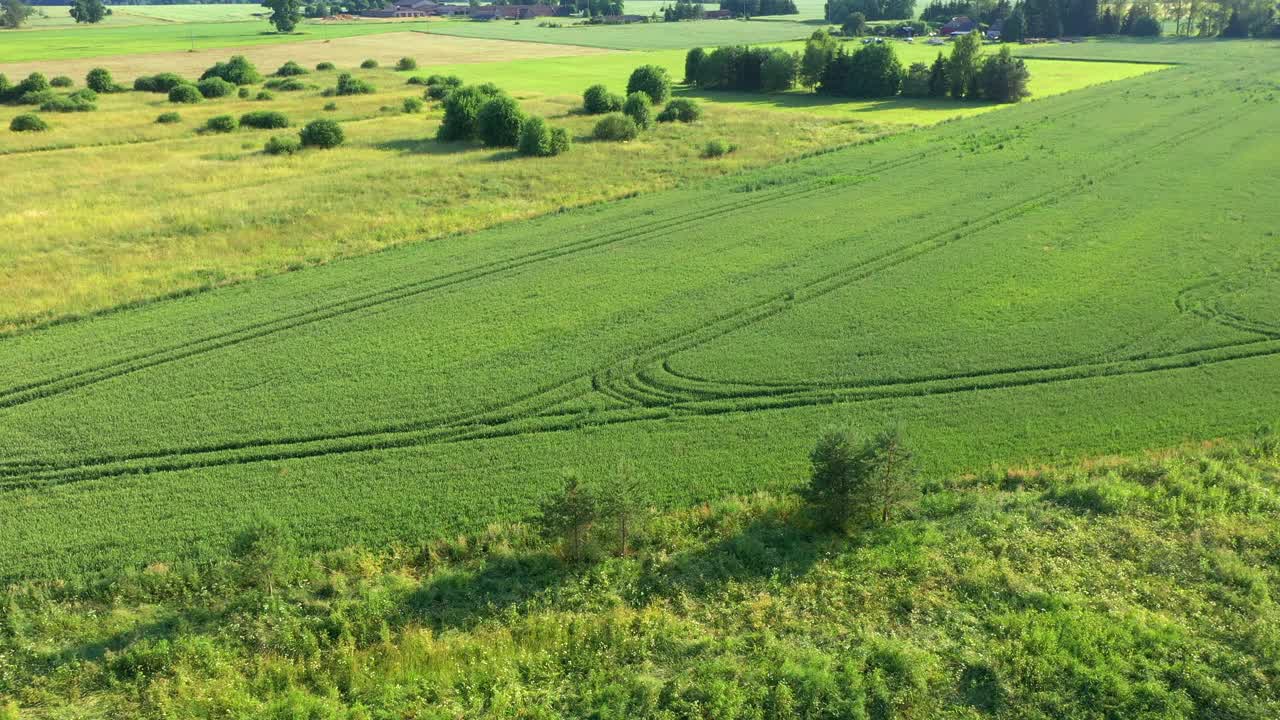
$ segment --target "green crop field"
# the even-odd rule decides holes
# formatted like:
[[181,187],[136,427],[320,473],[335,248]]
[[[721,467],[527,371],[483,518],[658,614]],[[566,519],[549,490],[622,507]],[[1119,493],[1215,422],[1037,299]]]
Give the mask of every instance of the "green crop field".
[[591,26],[562,21],[562,27],[545,26],[539,21],[507,22],[479,22],[464,20],[435,23],[425,29],[429,32],[469,37],[580,45],[625,50],[654,49],[685,49],[696,46],[772,43],[806,38],[822,24],[775,19],[761,21],[721,20],[669,23],[643,23],[607,26]]
[[164,22],[175,23],[200,23],[246,21],[262,21],[263,16],[271,12],[260,4],[180,4],[176,5],[141,5],[119,6],[114,8],[115,13],[149,18]]
[[[678,506],[735,492],[790,488],[802,478],[815,434],[831,422],[866,430],[901,422],[932,474],[1250,433],[1280,407],[1280,316],[1277,304],[1276,120],[1275,44],[1189,44],[1184,64],[738,174],[680,182],[671,188],[150,304],[0,338],[0,577],[62,576],[109,567],[224,555],[237,528],[228,520],[260,513],[285,518],[306,548],[416,541],[526,517],[567,467],[601,478],[624,459],[643,480],[647,501]],[[403,139],[358,140],[351,156],[298,157],[322,186],[264,162],[242,132],[204,150],[221,174],[167,185],[181,202],[138,227],[193,229],[201,244],[225,242],[237,232],[302,228],[332,205],[375,217],[389,206],[422,203],[424,218],[461,195],[511,192],[504,204],[555,192],[561,158],[518,165],[524,184],[444,174],[426,185],[409,172],[435,154]],[[61,198],[19,215],[51,223],[83,211],[79,188],[52,180]],[[805,115],[782,112],[752,134],[755,145],[793,134]],[[279,173],[278,215],[250,206],[263,173]],[[402,174],[362,165],[380,142],[401,150]],[[84,158],[80,149],[48,151],[46,166],[71,179]],[[244,204],[215,223],[192,215],[218,202]],[[429,123],[399,116],[385,127],[405,139]],[[698,165],[695,146],[675,128],[658,142],[687,143],[680,164]],[[158,191],[142,182],[131,212],[145,212]],[[116,213],[99,211],[86,224],[109,231]],[[126,237],[145,250],[156,241],[139,228]],[[344,207],[345,187],[373,188]],[[613,153],[645,153],[648,140]]]

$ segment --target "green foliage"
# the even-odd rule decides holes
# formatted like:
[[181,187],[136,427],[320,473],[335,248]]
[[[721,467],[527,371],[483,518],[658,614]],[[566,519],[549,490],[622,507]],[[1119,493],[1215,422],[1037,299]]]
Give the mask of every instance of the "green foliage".
[[623,114],[632,119],[637,127],[642,130],[647,129],[652,125],[652,104],[647,94],[643,92],[634,92],[626,98],[622,110]]
[[707,55],[706,51],[700,47],[696,47],[687,51],[684,64],[684,77],[683,82],[686,84],[694,84],[699,73],[699,67]]
[[203,98],[201,91],[197,86],[190,84],[183,84],[173,87],[168,94],[168,101],[176,103],[192,104],[200,102]]
[[303,17],[303,11],[304,5],[303,0],[263,0],[262,6],[271,10],[268,20],[276,29],[280,33],[292,33]]
[[802,61],[799,57],[779,48],[755,48],[744,46],[726,46],[712,51],[699,65],[695,83],[699,88],[724,90],[765,91],[783,90],[791,87],[799,77]]
[[460,87],[449,92],[443,99],[443,118],[437,132],[437,139],[441,141],[457,141],[477,138],[480,109],[496,95],[486,87],[473,85]]
[[302,128],[299,135],[302,146],[307,147],[314,147],[325,149],[336,147],[344,143],[345,137],[341,126],[333,120],[321,119],[312,121]]
[[202,73],[199,79],[204,80],[211,78],[219,78],[235,85],[250,85],[262,82],[262,78],[254,66],[243,56],[237,55],[224,62],[219,62]]
[[13,117],[9,125],[9,129],[14,132],[40,132],[48,130],[48,126],[46,122],[37,115],[29,113],[23,113]]
[[799,75],[799,79],[805,87],[814,87],[819,83],[826,68],[837,56],[839,49],[839,43],[826,29],[815,31],[807,41],[801,58]]
[[426,99],[437,100],[442,100],[449,92],[462,86],[462,79],[456,76],[446,76],[432,75],[427,78],[427,89],[424,94]]
[[44,102],[40,105],[40,110],[46,112],[87,112],[97,110],[93,99],[97,96],[91,91],[84,89],[67,96],[54,96]]
[[345,96],[363,94],[371,94],[375,92],[375,88],[371,83],[355,77],[348,73],[343,73],[339,75],[336,86],[333,93],[340,96]]
[[70,16],[75,20],[77,24],[81,23],[92,24],[100,22],[107,15],[108,11],[102,0],[74,0],[69,11]]
[[249,99],[251,96],[251,90],[247,87],[240,87],[237,91],[237,95],[239,99]]
[[402,57],[397,61],[396,68],[397,71],[409,71],[417,69],[418,65],[416,59],[409,57]]
[[679,122],[688,123],[697,121],[702,115],[702,107],[694,100],[687,98],[677,98],[670,101],[664,109],[660,112],[656,118],[658,122]]
[[649,97],[651,104],[658,105],[667,101],[671,94],[671,81],[664,67],[654,65],[644,65],[635,69],[629,77],[626,93],[628,97],[638,92],[643,93]]
[[328,111],[335,111],[338,109],[337,104],[333,102],[329,102],[324,105],[323,110]]
[[903,76],[901,92],[904,97],[930,97],[931,80],[932,74],[929,66],[923,63],[917,62],[910,65]]
[[841,26],[841,34],[847,37],[859,37],[863,35],[867,32],[867,17],[861,12],[853,12],[848,15]]
[[134,79],[133,89],[136,91],[158,93],[168,93],[175,87],[184,84],[190,84],[185,79],[175,73],[162,73],[152,76],[140,76]]
[[209,118],[206,123],[205,128],[207,132],[224,133],[233,131],[239,126],[236,118],[230,115],[220,115]]
[[536,521],[536,526],[544,538],[560,543],[565,557],[571,561],[578,562],[586,558],[591,529],[601,519],[603,512],[601,496],[593,490],[584,486],[576,474],[569,474],[561,491],[549,497],[542,503]]
[[949,92],[952,97],[959,98],[974,95],[975,80],[981,65],[981,39],[975,32],[954,39],[951,53],[946,62],[945,71],[949,86]]
[[325,62],[320,62],[314,67],[318,71],[331,71],[335,69],[335,64],[331,62],[323,61]]
[[378,61],[370,58],[371,59],[366,59],[361,62],[360,67],[363,69],[376,69],[379,65]]
[[[275,71],[274,75],[278,77],[291,77],[305,75],[310,72],[293,60],[288,60]],[[323,69],[331,69],[332,64],[326,63],[320,63],[331,67]]]
[[241,115],[238,123],[242,126],[263,129],[276,129],[289,127],[290,123],[286,115],[280,112],[274,111],[261,110],[253,111]]
[[760,66],[761,89],[766,92],[781,92],[791,89],[796,84],[799,72],[800,58],[798,54],[781,51],[769,53],[769,55]]
[[34,12],[33,8],[21,0],[1,0],[0,5],[0,27],[15,29],[20,28]]
[[817,89],[822,94],[862,98],[890,97],[897,94],[901,86],[904,71],[891,44],[872,44],[865,46],[851,54],[841,52],[825,69]]
[[115,83],[109,71],[104,68],[98,67],[90,70],[86,76],[86,87],[96,92],[105,94],[123,91],[125,89]]
[[524,120],[524,114],[515,100],[504,94],[491,97],[480,108],[476,117],[476,135],[481,142],[490,147],[514,147],[519,143],[521,127]]
[[[295,77],[287,77],[269,80],[264,83],[264,87],[271,90],[287,92],[307,90],[308,85],[303,81]],[[348,74],[342,74],[339,79],[339,84],[341,87],[343,77],[350,78]],[[355,94],[353,93],[338,93],[341,94]]]
[[179,113],[175,112],[165,112],[156,117],[155,122],[159,124],[173,124],[181,122],[181,117]]
[[51,87],[58,88],[65,88],[72,87],[74,83],[70,77],[64,76],[56,76],[51,78],[49,82]]
[[707,159],[718,158],[736,151],[736,146],[722,139],[714,139],[709,141],[704,145],[701,156]]
[[844,529],[853,521],[877,519],[881,524],[889,522],[897,508],[915,493],[916,462],[911,452],[904,447],[900,434],[895,430],[887,430],[859,446],[846,430],[828,430],[819,439],[810,456],[811,474],[804,496],[828,527]]
[[260,101],[270,101],[275,99],[275,95],[270,91],[265,89],[259,91],[254,97],[255,100]]
[[301,142],[299,138],[292,136],[273,136],[267,142],[264,147],[264,152],[273,155],[280,155],[282,154],[291,155],[297,152],[301,149]]
[[1027,85],[1029,74],[1022,59],[1012,58],[1008,45],[1005,45],[994,55],[987,58],[979,71],[977,82],[982,98],[1002,103],[1017,102],[1030,95]]
[[423,110],[424,104],[423,100],[415,97],[404,98],[402,105],[403,112],[408,113],[419,113]]
[[609,92],[606,86],[602,84],[597,84],[589,87],[583,92],[583,110],[589,114],[601,114],[621,111],[625,100],[620,96]]
[[640,129],[631,117],[620,112],[615,112],[604,115],[595,125],[592,132],[592,137],[597,140],[610,141],[627,141],[635,139],[638,135]]
[[200,80],[197,84],[197,88],[202,96],[209,99],[225,97],[229,96],[236,91],[237,86],[218,77],[211,77]]

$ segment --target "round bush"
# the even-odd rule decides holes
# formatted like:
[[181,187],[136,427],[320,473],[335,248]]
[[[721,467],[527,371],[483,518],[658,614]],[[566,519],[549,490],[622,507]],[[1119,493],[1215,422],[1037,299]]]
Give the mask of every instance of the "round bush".
[[30,74],[13,89],[16,94],[45,92],[49,90],[51,86],[46,77],[42,73],[34,72]]
[[173,73],[162,73],[152,76],[140,76],[134,80],[134,89],[140,91],[162,93],[167,93],[177,86],[188,83],[183,77]]
[[486,146],[495,147],[515,147],[519,141],[524,115],[516,101],[509,96],[501,95],[488,100],[480,109],[477,118],[477,135]]
[[333,148],[343,143],[345,138],[342,128],[336,121],[321,119],[308,123],[299,133],[301,145],[306,147]]
[[670,97],[671,83],[666,70],[658,65],[645,65],[635,69],[629,79],[627,87],[628,96],[638,92],[643,92],[648,96],[652,104],[662,104]]
[[256,94],[255,99],[259,101],[267,101],[274,100],[275,98],[274,94],[267,90],[261,90]]
[[247,87],[240,87],[237,94],[239,99],[248,99],[251,95],[251,90]]
[[337,104],[333,102],[328,102],[323,108],[324,111],[336,111],[338,108]]
[[397,71],[408,71],[417,69],[418,65],[415,59],[408,57],[403,57],[398,60],[396,67]]
[[264,152],[274,155],[289,154],[295,154],[301,147],[301,143],[299,139],[291,136],[274,136],[267,141],[264,147]]
[[444,117],[437,131],[437,139],[443,141],[469,140],[477,135],[478,116],[481,108],[493,96],[479,86],[464,86],[449,92],[443,100]]
[[652,104],[649,97],[646,93],[638,91],[628,96],[623,107],[623,113],[632,119],[639,129],[648,129],[652,123]]
[[377,68],[379,64],[376,60],[372,59],[366,59],[360,63],[360,67],[363,69],[372,69]]
[[16,115],[11,121],[9,127],[12,132],[41,132],[48,129],[48,125],[41,118],[34,114],[28,113]]
[[414,97],[405,98],[403,102],[403,109],[405,113],[418,113],[422,111],[424,104],[422,100]]
[[87,87],[99,93],[110,93],[120,91],[120,86],[116,85],[109,71],[104,68],[97,67],[90,70],[87,74],[85,83]]
[[737,147],[720,139],[716,139],[707,142],[702,153],[702,157],[707,158],[711,158],[720,157],[734,151]]
[[237,119],[229,115],[220,115],[208,119],[205,128],[211,132],[218,132],[222,133],[234,131],[238,126]]
[[683,98],[677,98],[670,101],[660,114],[656,118],[658,122],[679,122],[688,123],[696,121],[701,117],[702,111],[701,106],[691,99]]
[[155,122],[159,124],[172,124],[181,122],[181,117],[179,113],[175,112],[166,112],[158,116]]
[[211,77],[199,81],[197,87],[201,95],[206,98],[218,98],[228,96],[236,91],[236,85],[218,77]]
[[307,84],[300,80],[294,77],[288,77],[288,78],[269,80],[263,86],[268,89],[287,92],[294,91],[300,91],[307,88]]
[[40,110],[46,112],[87,112],[96,110],[96,106],[91,99],[73,94],[65,97],[55,96],[40,105]]
[[240,118],[239,122],[241,126],[263,129],[273,129],[289,127],[290,123],[286,115],[278,111],[260,110],[243,114]]
[[371,83],[354,77],[348,73],[344,73],[339,76],[336,87],[334,90],[336,95],[344,96],[348,95],[367,94],[371,94],[376,90]]
[[554,156],[567,151],[569,144],[569,136],[563,128],[550,128],[541,117],[528,117],[522,127],[518,146],[518,150],[522,155],[531,156]]
[[73,86],[73,80],[66,76],[56,76],[49,81],[51,87],[64,88]]
[[170,102],[192,104],[200,102],[203,97],[199,89],[195,85],[187,84],[182,84],[171,89],[168,94],[168,98]]
[[593,137],[598,140],[625,141],[635,139],[639,133],[639,129],[632,118],[619,112],[615,112],[606,115],[598,121],[593,130]]
[[335,69],[334,63],[330,62],[320,62],[314,67],[318,71],[330,71]]
[[294,61],[290,60],[282,65],[274,74],[279,77],[288,77],[308,74],[307,70]]
[[604,85],[598,84],[587,88],[583,95],[583,108],[589,114],[599,114],[620,111],[624,102],[621,97],[610,93]]
[[262,78],[254,66],[243,56],[232,56],[227,62],[217,62],[200,76],[200,81],[213,77],[217,77],[236,85],[249,85],[261,82]]

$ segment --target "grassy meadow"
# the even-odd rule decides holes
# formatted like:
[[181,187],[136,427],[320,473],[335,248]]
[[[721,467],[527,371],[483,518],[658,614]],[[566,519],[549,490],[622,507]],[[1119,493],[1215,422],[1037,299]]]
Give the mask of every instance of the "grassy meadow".
[[[263,48],[247,55],[266,73],[293,57],[311,67],[320,58],[346,58],[350,65],[304,76],[308,90],[276,93],[272,101],[226,98],[176,108],[164,95],[133,92],[101,96],[95,113],[44,114],[52,129],[42,133],[0,133],[0,158],[12,172],[37,174],[74,193],[75,201],[55,209],[39,196],[17,199],[0,214],[10,241],[0,245],[0,330],[9,330],[181,292],[269,274],[415,241],[426,240],[758,166],[907,129],[997,109],[992,104],[910,100],[851,102],[800,91],[771,95],[677,91],[706,102],[706,118],[691,126],[660,126],[624,149],[587,141],[595,119],[577,113],[582,89],[601,81],[621,92],[635,66],[652,62],[682,76],[684,52],[608,53],[582,61],[586,48],[402,34]],[[405,84],[409,76],[454,73],[470,82],[493,82],[515,94],[527,110],[568,128],[580,142],[571,156],[545,161],[511,160],[508,153],[432,141],[441,113],[433,104],[423,114],[403,115],[403,100],[421,95],[421,86]],[[272,132],[246,129],[227,135],[202,133],[207,118],[264,109],[283,111],[296,125],[323,115],[344,123],[351,140],[342,150],[284,159],[264,156],[261,147]],[[1033,92],[1044,97],[1155,70],[1157,65],[1032,60]],[[374,94],[326,99],[321,94],[344,69],[377,84]],[[715,162],[699,158],[702,146],[712,139],[729,139],[740,149]],[[398,73],[390,69],[406,47],[419,50],[420,70]],[[0,105],[0,128],[29,107]],[[116,73],[120,79],[162,68],[145,62]],[[378,59],[386,69],[366,71],[353,68],[363,56]],[[182,113],[183,123],[156,124],[156,116],[171,109]],[[211,64],[224,55],[202,52],[196,66]],[[57,61],[24,66],[56,74]],[[926,56],[921,49],[906,47],[903,60]]]
[[[573,19],[565,18],[547,22],[530,20],[518,22],[476,22],[465,20],[436,23],[424,29],[428,32],[478,38],[582,45],[622,50],[659,49],[686,49],[696,46],[713,47],[734,44],[759,44],[803,39],[825,24],[796,21],[726,20],[668,23],[640,23],[624,25],[596,26],[575,23]],[[561,27],[546,26],[557,22]]]
[[834,718],[1270,718],[1280,712],[1280,615],[1276,606],[1280,462],[1274,436],[1254,443],[1212,445],[1056,467],[1015,468],[935,479],[891,524],[846,535],[818,530],[793,496],[762,494],[726,498],[675,513],[639,512],[626,555],[617,556],[613,525],[598,526],[588,562],[567,562],[528,525],[494,524],[475,534],[379,550],[357,546],[317,555],[300,552],[276,527],[246,523],[246,541],[216,563],[158,563],[91,582],[27,583],[9,588],[0,637],[0,709],[11,717],[354,718],[396,717],[745,719]]
[[[147,218],[155,188],[139,175],[129,212],[94,210],[97,232],[131,222],[103,252],[121,258],[120,246],[156,247],[155,233],[192,232],[192,246],[276,233],[280,244],[313,232],[349,242],[348,215],[393,241],[376,223],[418,206],[419,235],[460,207],[524,217],[528,204],[610,178],[635,182],[636,197],[574,209],[6,337],[0,348],[0,496],[0,577],[65,576],[92,569],[225,556],[231,519],[261,513],[287,519],[305,549],[417,541],[525,518],[568,466],[599,479],[625,459],[644,480],[644,500],[668,508],[738,493],[794,487],[818,428],[836,422],[864,430],[901,422],[932,474],[1250,433],[1280,405],[1273,203],[1276,102],[1249,81],[1274,69],[1224,58],[1195,62],[780,163],[804,149],[775,147],[804,136],[804,115],[711,105],[703,124],[658,130],[627,146],[581,142],[565,157],[525,161],[427,142],[431,119],[397,114],[348,122],[352,148],[279,160],[256,154],[265,132],[163,142],[205,143],[213,174],[164,180],[179,203]],[[727,162],[770,166],[722,177],[696,154],[704,132],[734,137],[733,116],[753,124],[762,140],[747,142]],[[76,165],[81,149],[4,157],[33,157],[97,188],[107,183]],[[581,132],[573,97],[521,100]],[[831,126],[870,139],[875,129],[840,121]],[[18,257],[40,257],[37,233]],[[52,228],[59,206],[44,207],[41,224]],[[435,175],[416,174],[438,162],[458,164]],[[71,190],[76,203],[103,195]]]

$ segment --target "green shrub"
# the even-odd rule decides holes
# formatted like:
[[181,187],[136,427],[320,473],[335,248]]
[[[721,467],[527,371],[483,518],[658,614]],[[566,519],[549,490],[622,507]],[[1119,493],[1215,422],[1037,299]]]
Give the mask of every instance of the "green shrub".
[[73,81],[70,77],[64,76],[57,76],[49,80],[50,87],[65,88],[73,86]]
[[290,123],[286,115],[277,111],[262,110],[245,113],[241,116],[239,122],[241,126],[263,129],[273,129],[289,127]]
[[[21,104],[38,104],[47,100],[52,96],[50,83],[42,73],[34,72],[16,85],[9,86],[6,80],[0,84],[0,98],[7,102],[17,102]],[[30,101],[23,99],[30,96]]]
[[203,79],[198,82],[197,87],[201,95],[206,98],[217,98],[229,96],[236,91],[236,85],[218,77],[212,77]]
[[40,110],[46,112],[87,112],[96,110],[96,106],[93,101],[82,96],[78,96],[73,94],[65,97],[57,96],[51,98],[40,105]]
[[403,100],[403,111],[406,113],[417,113],[421,112],[424,106],[424,102],[420,99],[415,97],[410,97]]
[[336,147],[344,142],[345,138],[341,126],[335,121],[324,119],[319,119],[308,123],[299,133],[301,145],[307,147],[315,147],[324,149]]
[[264,152],[272,155],[293,154],[299,151],[301,147],[301,142],[298,138],[291,136],[274,136],[267,141],[264,147]]
[[767,92],[779,92],[791,89],[795,85],[799,75],[800,63],[800,56],[796,53],[774,48],[760,65],[761,82],[761,89]]
[[267,90],[261,90],[256,94],[255,99],[258,101],[267,101],[274,100],[275,98],[274,94]]
[[624,104],[622,112],[633,120],[638,128],[647,130],[652,124],[652,105],[648,94],[638,91],[629,95]]
[[205,127],[206,131],[223,133],[234,131],[238,126],[237,119],[230,115],[219,115],[208,119]]
[[396,70],[401,71],[408,71],[417,69],[418,65],[415,59],[408,57],[402,57],[397,61]]
[[218,62],[213,66],[209,68],[200,76],[200,80],[217,77],[236,85],[248,85],[260,83],[263,79],[254,66],[243,56],[232,56],[227,62]]
[[86,76],[86,86],[98,93],[109,93],[120,92],[125,89],[115,83],[109,71],[100,67],[90,69]]
[[435,100],[442,100],[449,92],[462,86],[462,79],[456,76],[445,76],[433,75],[427,78],[427,89],[425,93],[425,98]]
[[29,113],[16,115],[10,122],[9,129],[14,132],[40,132],[48,129],[48,125],[39,116]]
[[135,79],[133,87],[137,91],[160,93],[167,93],[178,85],[187,84],[186,80],[174,73],[161,73],[153,76],[141,76]]
[[170,102],[192,104],[200,102],[203,98],[199,89],[195,85],[187,84],[182,84],[171,89],[168,94],[168,98]]
[[707,158],[715,158],[723,156],[736,150],[736,146],[720,139],[714,139],[707,142],[702,153],[702,157]]
[[410,76],[406,81],[406,85],[416,85],[423,86],[427,85],[427,78],[420,76]]
[[360,67],[363,69],[373,69],[377,68],[379,64],[376,60],[372,59],[366,59],[360,63]]
[[247,87],[240,87],[237,92],[238,98],[243,99],[247,99],[251,97],[251,90]]
[[685,98],[677,98],[670,101],[660,114],[656,118],[658,122],[677,122],[689,123],[700,119],[702,112],[701,106],[693,100]]
[[930,93],[930,83],[931,71],[928,65],[918,62],[910,65],[903,77],[901,91],[902,95],[908,97],[927,97]]
[[274,74],[278,77],[289,77],[309,74],[307,70],[294,61],[290,60],[284,63]]
[[624,101],[622,97],[615,94],[611,94],[603,84],[597,84],[587,88],[583,95],[583,108],[589,114],[601,114],[621,111]]
[[1017,102],[1030,95],[1027,85],[1029,74],[1022,59],[1013,58],[1007,45],[1004,45],[996,55],[987,58],[978,72],[977,81],[983,98],[1002,103]]
[[568,133],[562,128],[550,128],[542,118],[534,116],[526,119],[522,126],[518,146],[520,154],[528,156],[551,156],[558,155],[568,150],[570,143]]
[[320,62],[314,67],[318,71],[330,71],[335,69],[334,63],[330,62]]
[[698,76],[699,68],[701,64],[707,56],[706,52],[702,47],[693,48],[687,52],[684,67],[684,83],[689,84],[694,84]]
[[514,147],[519,143],[521,129],[524,119],[524,115],[516,101],[507,95],[500,95],[489,98],[481,107],[477,115],[476,134],[487,147]]
[[339,76],[336,87],[334,89],[334,94],[341,96],[364,94],[371,94],[375,92],[374,86],[368,82],[354,77],[348,73],[344,73]]
[[181,122],[181,117],[179,113],[175,112],[166,112],[161,114],[156,118],[155,122],[159,124],[172,124]]
[[264,87],[271,90],[284,91],[286,92],[306,90],[307,84],[301,80],[291,77],[268,80],[264,85]]
[[670,97],[671,83],[666,70],[658,65],[644,65],[635,69],[628,80],[627,89],[627,95],[630,96],[637,92],[642,92],[648,96],[652,104],[662,104]]
[[639,128],[631,117],[619,112],[615,112],[606,115],[600,119],[594,127],[592,135],[596,140],[621,141],[627,141],[636,138],[639,133]]
[[338,108],[337,104],[333,102],[328,102],[330,103],[325,104],[323,108],[324,111],[336,111]]
[[475,137],[477,133],[478,116],[481,109],[494,95],[482,86],[463,86],[448,93],[443,100],[444,116],[437,132],[437,139],[443,141],[469,140]]

